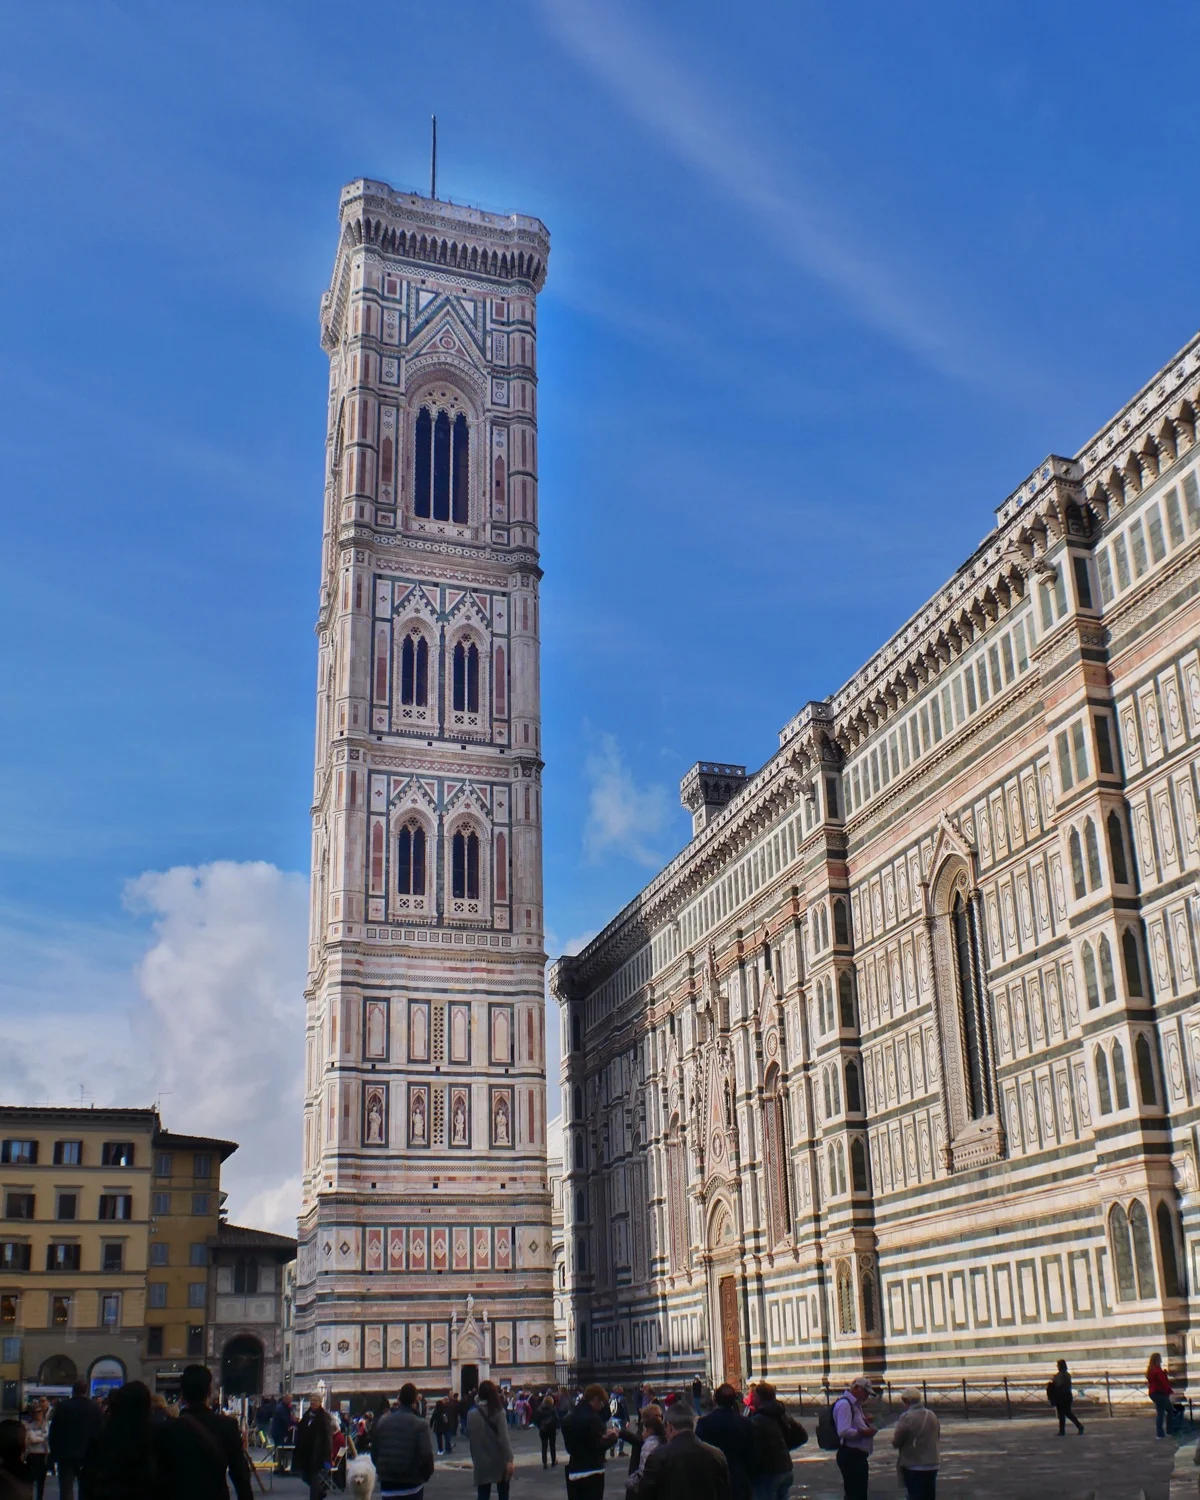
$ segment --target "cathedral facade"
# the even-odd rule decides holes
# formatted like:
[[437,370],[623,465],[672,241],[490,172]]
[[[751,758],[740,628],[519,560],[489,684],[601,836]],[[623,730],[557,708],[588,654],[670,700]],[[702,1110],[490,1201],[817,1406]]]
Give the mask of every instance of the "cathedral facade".
[[996,526],[947,583],[837,692],[800,709],[761,770],[701,761],[681,784],[694,824],[691,842],[578,956],[558,960],[550,981],[562,1011],[567,1354],[578,1369],[615,1378],[774,1380],[811,1387],[864,1370],[896,1380],[1044,1371],[1064,1355],[1076,1371],[1140,1371],[1157,1348],[1181,1375],[1199,1351],[1200,895],[1200,337],[1194,339],[1073,458],[1050,457],[996,510]]
[[539,653],[536,300],[547,270],[548,233],[537,219],[482,213],[361,179],[342,190],[338,253],[320,317],[330,376],[319,640],[303,1172],[294,1339],[297,1384],[345,1396],[392,1387],[399,1371],[430,1387],[469,1387],[483,1378],[540,1381],[553,1370],[550,1202],[546,1170]]

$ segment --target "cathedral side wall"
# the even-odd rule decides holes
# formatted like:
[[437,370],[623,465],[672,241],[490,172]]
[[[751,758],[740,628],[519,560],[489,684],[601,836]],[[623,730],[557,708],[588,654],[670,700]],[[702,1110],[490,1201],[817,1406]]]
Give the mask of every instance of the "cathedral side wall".
[[1200,863],[1200,467],[1195,446],[1196,348],[1191,345],[1076,460],[1052,459],[999,511],[1000,526],[946,588],[840,694],[797,715],[774,758],[585,952],[551,974],[564,1017],[565,1251],[569,1269],[568,1358],[613,1378],[769,1378],[811,1386],[864,1368],[889,1378],[1030,1377],[1064,1354],[1081,1373],[1139,1371],[1155,1347],[1186,1365],[1196,1278],[1197,906]]

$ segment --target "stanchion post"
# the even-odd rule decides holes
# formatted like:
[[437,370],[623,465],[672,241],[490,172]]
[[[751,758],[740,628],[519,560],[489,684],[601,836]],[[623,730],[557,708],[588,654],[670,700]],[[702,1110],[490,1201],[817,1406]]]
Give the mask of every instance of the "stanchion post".
[[969,1420],[969,1411],[967,1395],[967,1383],[964,1377],[962,1383],[962,1389],[964,1413],[964,1420]]
[[1004,1378],[1004,1388],[1007,1418],[1012,1421],[1012,1410],[1007,1375]]
[[1110,1375],[1106,1370],[1105,1375],[1106,1396],[1107,1402],[1108,1414],[1111,1418],[1113,1414]]

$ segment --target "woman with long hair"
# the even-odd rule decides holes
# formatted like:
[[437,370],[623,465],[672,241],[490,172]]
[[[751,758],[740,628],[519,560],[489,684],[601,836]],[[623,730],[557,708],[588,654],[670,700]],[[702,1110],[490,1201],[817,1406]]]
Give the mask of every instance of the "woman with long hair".
[[1156,1414],[1156,1439],[1162,1439],[1166,1437],[1171,1418],[1171,1399],[1173,1389],[1162,1363],[1161,1355],[1157,1351],[1151,1354],[1146,1373],[1148,1393],[1154,1405]]
[[513,1455],[507,1429],[505,1403],[497,1386],[490,1379],[480,1383],[475,1401],[467,1417],[467,1430],[478,1500],[489,1500],[491,1485],[496,1484],[497,1500],[508,1500],[510,1480],[514,1471]]
[[27,1436],[26,1440],[25,1459],[29,1478],[33,1486],[34,1500],[43,1500],[49,1466],[49,1433],[50,1417],[49,1402],[44,1398],[35,1398],[31,1403],[30,1414],[26,1421]]

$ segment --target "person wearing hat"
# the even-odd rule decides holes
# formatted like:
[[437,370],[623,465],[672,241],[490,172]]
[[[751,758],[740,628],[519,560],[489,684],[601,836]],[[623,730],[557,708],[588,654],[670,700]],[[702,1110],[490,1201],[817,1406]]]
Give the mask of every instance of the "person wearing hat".
[[940,1423],[935,1413],[924,1405],[921,1390],[910,1388],[900,1393],[904,1409],[892,1432],[892,1444],[898,1451],[898,1468],[909,1500],[935,1500],[937,1474],[940,1461]]
[[842,1475],[845,1500],[868,1500],[869,1462],[876,1430],[864,1413],[862,1403],[872,1393],[866,1377],[859,1377],[852,1381],[832,1406],[833,1418],[839,1441],[836,1462]]

